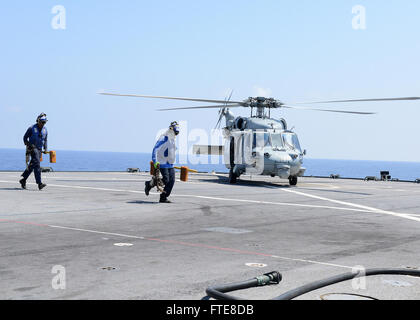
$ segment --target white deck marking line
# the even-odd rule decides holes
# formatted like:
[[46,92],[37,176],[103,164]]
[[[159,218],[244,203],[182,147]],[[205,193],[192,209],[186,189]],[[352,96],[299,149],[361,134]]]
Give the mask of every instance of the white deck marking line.
[[[336,207],[315,205],[311,205],[291,203],[273,202],[256,200],[223,198],[219,197],[213,197],[194,195],[172,195],[175,197],[191,197],[223,201],[246,202],[251,203],[275,205],[316,208],[350,211],[385,214],[420,222],[420,217],[410,214],[387,211],[375,208],[342,201],[327,198],[308,194],[305,193],[287,189],[280,189],[280,190],[297,194],[317,199],[354,207],[359,209],[340,207]],[[137,193],[141,194],[145,191],[141,191],[118,189],[102,188],[96,187],[74,186],[50,184],[48,185],[52,186],[66,188],[85,189],[105,191],[122,192]],[[0,181],[0,183],[14,183],[11,181]],[[150,193],[154,195],[158,193]],[[33,182],[28,184],[34,184]]]
[[134,179],[111,178],[113,177],[105,178],[95,178],[69,177],[50,177],[46,176],[48,177],[43,177],[52,180],[58,180],[65,179],[81,181],[101,181],[105,180],[120,181],[147,181],[151,179],[142,179],[138,178]]
[[78,228],[61,226],[53,225],[39,224],[28,222],[0,219],[0,222],[19,223],[38,226],[41,227],[47,227],[80,232],[84,232],[96,234],[117,236],[119,237],[135,239],[158,242],[163,243],[167,243],[185,246],[219,250],[220,251],[224,251],[237,253],[242,254],[263,256],[278,259],[315,264],[337,267],[344,268],[352,269],[352,267],[336,264],[303,259],[292,258],[258,252],[249,251],[237,249],[222,247],[215,246],[211,245],[191,243],[187,242],[174,240],[153,238],[149,237],[144,237],[124,234],[118,233],[106,232],[94,230]]
[[128,238],[140,239],[142,240],[146,239],[144,237],[128,235],[124,234],[114,233],[108,232],[104,232],[93,230],[84,229],[69,227],[60,226],[52,225],[47,225],[48,227],[55,228],[70,230],[84,232],[99,234],[111,235],[116,236]]
[[315,183],[303,182],[299,184],[299,186],[310,187],[314,185],[317,185],[327,187],[331,189],[339,189],[342,187],[340,186],[334,185],[326,183]]
[[[213,246],[189,243],[185,242],[170,240],[156,239],[117,233],[99,231],[79,228],[51,225],[42,225],[48,227],[67,230],[92,233],[106,235],[110,235],[128,238],[144,240],[172,243],[197,247],[203,247],[223,250],[224,251],[230,251],[245,254],[252,254],[261,255],[278,259],[315,264],[351,269],[352,267],[341,265],[310,260],[291,258],[280,256],[240,250],[227,248],[221,248]],[[225,201],[233,201],[257,203],[270,204],[283,204],[281,203],[277,203],[261,201],[234,199],[219,198],[191,195],[177,195],[183,197],[193,197],[211,199],[215,199]],[[140,191],[126,190],[103,188],[99,188],[76,186],[50,185],[52,186],[68,188],[87,189],[122,192],[144,193]],[[364,211],[362,210],[356,209],[332,207],[307,205],[283,203],[285,205],[294,205],[308,207],[320,207],[324,208],[357,211]],[[0,183],[14,183],[10,181],[0,181]],[[34,184],[33,182],[28,184]]]
[[419,222],[420,222],[420,217],[417,217],[413,215],[402,213],[398,213],[384,210],[367,206],[352,203],[344,201],[336,200],[318,196],[305,193],[293,190],[285,189],[281,189],[282,191],[287,192],[293,193],[307,197],[313,198],[315,199],[327,201],[343,205],[345,205],[362,209],[366,212],[384,214],[402,218],[412,220]]
[[123,192],[140,193],[144,193],[144,191],[127,190],[121,189],[102,188],[97,187],[79,186],[62,185],[52,184],[48,184],[49,186],[65,188],[82,189],[96,190],[103,191]]
[[201,244],[197,244],[180,241],[157,239],[147,237],[143,237],[123,234],[107,232],[85,229],[52,225],[44,225],[53,228],[92,233],[106,235],[110,235],[127,238],[131,238],[150,241],[154,241],[168,243],[191,246],[194,247],[203,247],[211,249],[215,249],[225,251],[230,251],[238,253],[260,255],[278,259],[315,264],[337,267],[342,268],[352,269],[353,267],[336,264],[303,259],[292,258],[275,255],[247,251],[229,248],[224,248],[220,247]]
[[[257,200],[240,199],[226,198],[205,196],[195,195],[187,195],[175,194],[171,197],[179,197],[198,198],[205,199],[222,201],[239,202],[274,205],[287,206],[299,207],[314,208],[325,209],[338,210],[360,212],[371,212],[372,210],[350,208],[344,207],[338,207],[318,205],[299,204],[295,203],[274,202]],[[65,185],[49,184],[49,186],[65,188],[76,189],[83,189],[104,191],[121,192],[144,194],[144,191],[105,188],[82,186],[75,186]],[[0,183],[14,183],[10,181],[1,181],[0,179]],[[149,194],[154,194],[158,195],[159,193],[152,192]],[[35,185],[35,183],[27,183],[30,184]]]
[[[350,208],[342,207],[337,207],[317,205],[300,204],[292,203],[275,202],[256,200],[240,199],[236,199],[216,197],[205,196],[195,195],[186,195],[176,194],[172,197],[192,197],[213,200],[251,203],[262,204],[276,205],[291,206],[300,207],[315,208],[328,209],[349,211],[364,212],[371,212],[371,210],[359,209]],[[77,186],[60,185],[52,184],[48,184],[51,186],[66,188],[81,189],[97,190],[102,191],[125,192],[142,194],[145,192],[143,191],[129,190],[119,189],[101,188],[97,187]],[[0,181],[1,182],[11,182],[9,181]],[[151,193],[152,194],[159,194],[157,193]]]
[[[379,185],[375,186],[373,185],[369,186],[365,185],[356,185],[350,184],[348,185],[340,185],[340,188],[354,190],[354,189],[361,190],[376,190],[387,191],[414,192],[418,192],[418,190],[413,188],[415,188],[415,186],[410,190],[398,188],[396,190],[394,187],[390,186]],[[407,187],[406,183],[407,184],[411,184],[410,188],[414,184],[411,182],[404,182],[404,187]]]
[[195,195],[185,195],[175,194],[177,195],[172,195],[170,196],[179,197],[192,197],[205,199],[223,201],[242,202],[259,204],[278,205],[288,206],[303,207],[313,208],[330,209],[349,211],[364,212],[371,212],[366,210],[341,207],[337,207],[317,205],[312,205],[292,203],[274,202],[258,200],[238,199],[227,198],[215,197]]
[[344,268],[353,269],[353,267],[336,264],[330,263],[319,262],[311,260],[301,259],[290,258],[273,255],[270,257],[277,258],[286,260],[290,260],[303,262],[307,263],[320,264],[329,266],[336,267]]
[[[150,178],[135,178],[131,179],[113,178],[112,177],[108,178],[95,178],[75,177],[57,176],[51,177],[45,176],[43,177],[47,182],[50,181],[58,181],[63,179],[76,180],[79,182],[81,181],[85,181],[87,182],[92,181],[96,181],[111,180],[117,182],[121,181],[122,182],[142,182],[149,181],[152,179]],[[198,182],[188,181],[188,184],[201,184],[203,185],[208,184],[212,184],[213,185],[215,183],[203,182]],[[15,178],[15,176],[6,176],[9,178]],[[177,182],[183,182],[179,179],[176,179]]]

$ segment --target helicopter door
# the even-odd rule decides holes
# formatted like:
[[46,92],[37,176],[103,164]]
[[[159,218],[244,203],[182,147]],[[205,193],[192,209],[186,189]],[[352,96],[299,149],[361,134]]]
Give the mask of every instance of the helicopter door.
[[230,139],[230,156],[229,160],[230,158],[229,164],[230,162],[230,168],[233,168],[235,164],[235,138],[233,135]]
[[[264,136],[264,132],[252,131],[244,132],[243,139],[243,158],[246,165],[246,174],[256,174],[258,175],[263,173],[264,169],[264,146],[262,146],[263,141],[262,137]],[[257,142],[257,135],[260,138]]]
[[243,160],[243,137],[241,133],[236,133],[236,132],[231,135],[229,141],[228,139],[224,149],[225,151],[224,155],[225,161],[227,168],[232,168],[237,164],[242,164]]
[[248,165],[252,165],[254,162],[254,160],[252,156],[252,144],[253,136],[252,132],[246,131],[245,131],[243,135],[243,156],[244,164]]
[[230,138],[226,140],[224,150],[224,161],[225,165],[228,169],[232,169],[235,165],[235,138],[236,137],[232,136]]
[[244,164],[244,152],[243,143],[244,137],[242,131],[240,134],[235,137],[235,153],[234,157],[235,161],[235,164]]
[[223,156],[224,154],[224,163],[225,165],[229,170],[230,166],[230,158],[231,150],[230,152],[231,137],[230,139],[229,137],[225,139],[224,151]]

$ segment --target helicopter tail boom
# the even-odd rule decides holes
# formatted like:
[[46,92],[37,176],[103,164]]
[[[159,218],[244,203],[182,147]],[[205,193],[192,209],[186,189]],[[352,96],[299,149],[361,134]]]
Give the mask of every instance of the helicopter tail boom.
[[216,155],[220,156],[224,154],[224,146],[212,145],[194,145],[193,148],[193,154],[198,155]]

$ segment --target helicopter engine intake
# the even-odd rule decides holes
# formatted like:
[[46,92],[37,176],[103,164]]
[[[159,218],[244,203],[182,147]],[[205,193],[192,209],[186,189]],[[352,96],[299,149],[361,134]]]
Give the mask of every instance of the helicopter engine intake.
[[239,117],[237,118],[236,119],[234,123],[234,128],[237,129],[241,130],[241,131],[246,129],[246,122],[247,122],[245,118]]

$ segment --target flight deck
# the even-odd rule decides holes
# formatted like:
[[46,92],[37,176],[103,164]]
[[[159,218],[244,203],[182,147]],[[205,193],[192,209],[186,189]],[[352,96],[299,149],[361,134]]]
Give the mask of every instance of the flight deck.
[[[144,193],[144,182],[151,179],[149,173],[105,172],[52,172],[43,174],[44,190],[39,191],[33,178],[28,179],[27,190],[20,189],[18,172],[0,172],[0,299],[90,299],[192,300],[204,298],[206,287],[218,284],[242,281],[273,271],[279,271],[284,279],[277,285],[239,291],[234,294],[249,299],[269,299],[304,284],[361,268],[397,268],[420,270],[420,183],[300,177],[297,186],[290,186],[288,181],[277,178],[242,175],[236,185],[229,184],[227,174],[189,174],[189,182],[180,182],[178,173],[170,204],[158,203],[159,196],[155,188],[148,197]],[[341,283],[306,294],[297,299],[322,299],[345,293],[380,299],[420,299],[420,277],[384,275]]]

